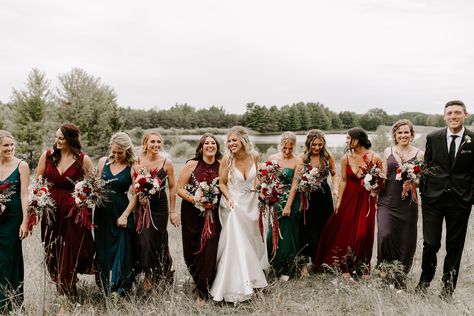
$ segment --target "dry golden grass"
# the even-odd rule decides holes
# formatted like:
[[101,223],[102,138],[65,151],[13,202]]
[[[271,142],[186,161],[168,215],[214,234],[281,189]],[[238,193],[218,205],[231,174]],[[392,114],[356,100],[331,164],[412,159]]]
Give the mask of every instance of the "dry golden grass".
[[[418,236],[418,246],[412,271],[409,276],[407,292],[399,293],[374,275],[369,281],[348,281],[336,274],[312,275],[308,278],[294,279],[284,283],[269,276],[269,286],[252,300],[238,305],[210,302],[200,308],[196,307],[192,293],[192,282],[183,261],[180,229],[169,225],[170,243],[175,271],[175,283],[170,287],[145,296],[141,289],[141,277],[128,297],[121,299],[115,296],[105,297],[99,290],[91,276],[80,276],[78,302],[72,302],[62,296],[56,294],[55,286],[45,274],[43,264],[42,246],[39,237],[39,228],[23,244],[25,267],[25,300],[21,309],[16,309],[12,314],[25,315],[109,315],[212,315],[217,314],[240,315],[290,315],[294,314],[307,315],[436,315],[465,315],[474,313],[474,226],[472,220],[469,226],[458,285],[452,302],[448,303],[439,298],[440,282],[440,266],[430,289],[425,297],[413,292],[420,273],[422,241]],[[444,249],[442,248],[438,257],[441,265]]]

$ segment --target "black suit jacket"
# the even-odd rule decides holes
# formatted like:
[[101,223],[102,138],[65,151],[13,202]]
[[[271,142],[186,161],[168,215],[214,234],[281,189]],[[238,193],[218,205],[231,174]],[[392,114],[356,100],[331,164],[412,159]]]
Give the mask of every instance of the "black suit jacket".
[[425,161],[436,168],[433,175],[429,175],[422,181],[421,190],[422,198],[431,202],[435,202],[446,192],[450,192],[454,196],[456,203],[462,206],[467,207],[474,202],[474,133],[466,128],[461,141],[461,145],[457,152],[453,165],[450,166],[448,154],[447,135],[447,128],[430,132],[426,139]]

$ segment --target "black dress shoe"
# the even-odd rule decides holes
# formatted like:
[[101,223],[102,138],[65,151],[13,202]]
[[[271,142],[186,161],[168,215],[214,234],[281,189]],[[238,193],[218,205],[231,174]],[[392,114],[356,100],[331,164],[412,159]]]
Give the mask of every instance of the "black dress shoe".
[[415,290],[416,293],[425,294],[426,294],[427,290],[430,285],[430,283],[425,281],[420,281],[416,287]]

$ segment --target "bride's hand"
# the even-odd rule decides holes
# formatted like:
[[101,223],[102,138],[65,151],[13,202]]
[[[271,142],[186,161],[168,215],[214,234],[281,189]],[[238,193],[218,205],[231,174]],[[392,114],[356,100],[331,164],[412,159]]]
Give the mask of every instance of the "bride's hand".
[[226,204],[229,209],[233,209],[235,206],[235,204],[233,200],[232,199],[228,199],[227,201],[226,199]]

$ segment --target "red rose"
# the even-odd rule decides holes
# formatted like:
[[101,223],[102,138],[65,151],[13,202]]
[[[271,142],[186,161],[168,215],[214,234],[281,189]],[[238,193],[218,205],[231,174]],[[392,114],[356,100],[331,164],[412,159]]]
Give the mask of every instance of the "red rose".
[[87,187],[83,187],[83,190],[82,191],[87,194],[92,192],[91,188]]
[[415,165],[413,169],[413,170],[415,174],[419,174],[421,170],[420,166],[416,165]]
[[146,184],[147,181],[146,178],[142,177],[144,178],[140,178],[138,181],[139,184],[142,185]]

